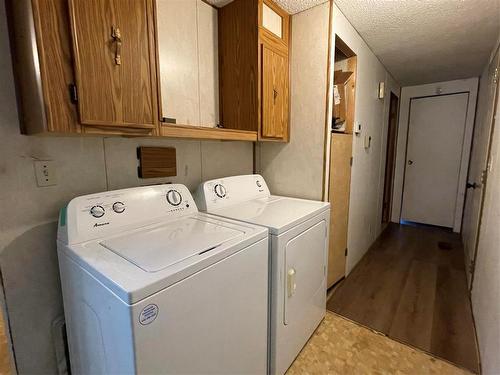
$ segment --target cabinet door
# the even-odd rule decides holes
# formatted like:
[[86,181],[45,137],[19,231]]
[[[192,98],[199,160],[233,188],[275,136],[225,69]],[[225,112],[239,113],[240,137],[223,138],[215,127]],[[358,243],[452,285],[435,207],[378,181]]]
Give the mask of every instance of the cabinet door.
[[101,0],[69,0],[78,97],[79,116],[82,124],[87,125],[145,128],[155,128],[158,121],[154,31],[152,0],[121,0],[117,1]]
[[157,2],[159,68],[161,87],[161,112],[163,117],[173,120],[178,124],[200,126],[214,127],[219,123],[218,56],[217,10],[213,7],[200,0],[162,0]]
[[262,48],[262,123],[261,136],[265,138],[271,138],[288,139],[288,58],[274,51],[263,43]]
[[331,206],[330,217],[330,233],[328,263],[328,276],[327,287],[329,288],[345,276],[348,220],[349,214],[350,184],[351,176],[352,134],[332,134],[331,141],[329,193]]
[[284,55],[278,53],[264,44],[262,44],[262,120],[261,135],[263,138],[288,139],[288,58]]

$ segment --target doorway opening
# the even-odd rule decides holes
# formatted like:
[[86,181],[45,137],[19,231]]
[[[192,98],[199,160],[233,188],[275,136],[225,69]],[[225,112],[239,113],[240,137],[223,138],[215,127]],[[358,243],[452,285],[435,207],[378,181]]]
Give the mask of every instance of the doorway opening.
[[330,288],[345,277],[347,249],[349,207],[351,172],[356,87],[357,57],[350,47],[336,34],[335,38],[334,83],[334,104],[331,122],[330,153],[329,200],[331,204],[330,233],[327,288]]

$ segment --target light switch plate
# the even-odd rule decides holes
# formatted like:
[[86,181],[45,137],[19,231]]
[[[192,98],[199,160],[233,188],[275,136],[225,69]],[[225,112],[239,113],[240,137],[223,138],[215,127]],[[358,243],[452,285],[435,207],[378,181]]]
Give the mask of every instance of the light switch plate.
[[362,130],[362,126],[361,123],[357,123],[356,125],[355,123],[355,129],[354,131],[355,135],[359,136],[360,135]]
[[57,185],[57,174],[55,162],[50,160],[45,161],[37,160],[34,163],[35,174],[38,186],[41,187],[52,186]]

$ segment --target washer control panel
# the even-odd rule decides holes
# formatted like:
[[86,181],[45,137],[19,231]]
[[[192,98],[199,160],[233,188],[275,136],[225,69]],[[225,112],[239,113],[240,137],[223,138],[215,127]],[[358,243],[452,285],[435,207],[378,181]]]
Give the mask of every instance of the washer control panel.
[[196,205],[189,190],[183,185],[177,184],[169,184],[147,187],[143,187],[106,192],[79,197],[72,200],[61,212],[59,228],[59,236],[61,240],[67,239],[68,243],[73,243],[98,238],[104,235],[112,234],[120,228],[129,227],[137,227],[141,222],[145,225],[156,221],[173,219],[177,217],[198,212]]

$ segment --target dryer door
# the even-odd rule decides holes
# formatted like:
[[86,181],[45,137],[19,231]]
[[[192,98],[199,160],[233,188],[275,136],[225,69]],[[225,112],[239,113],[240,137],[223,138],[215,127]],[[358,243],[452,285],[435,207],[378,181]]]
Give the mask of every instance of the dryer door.
[[316,316],[319,311],[324,311],[326,294],[325,286],[326,268],[326,241],[327,225],[325,221],[321,221],[295,237],[288,241],[285,250],[285,261],[284,280],[285,284],[284,303],[284,324],[299,325],[303,322],[308,322],[312,316]]

